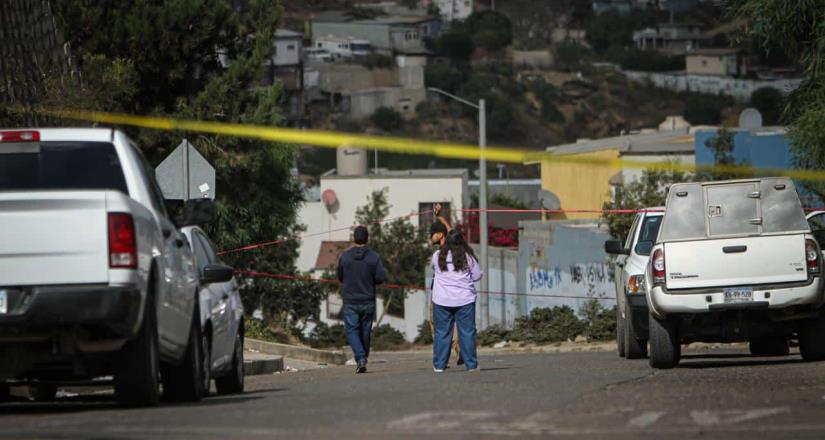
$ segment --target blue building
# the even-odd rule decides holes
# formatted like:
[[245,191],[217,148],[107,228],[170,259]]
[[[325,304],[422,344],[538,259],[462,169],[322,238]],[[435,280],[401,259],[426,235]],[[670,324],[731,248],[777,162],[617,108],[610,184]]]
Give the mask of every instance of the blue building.
[[[790,141],[784,127],[764,127],[750,130],[737,128],[731,129],[734,133],[734,148],[733,155],[736,163],[761,168],[785,169],[794,168],[793,154],[790,149]],[[718,129],[708,129],[706,130],[698,130],[695,134],[695,140],[696,162],[697,166],[715,164],[713,151],[707,146],[707,141],[715,137]],[[815,197],[804,192],[798,181],[797,187],[804,206],[818,206],[819,202]]]

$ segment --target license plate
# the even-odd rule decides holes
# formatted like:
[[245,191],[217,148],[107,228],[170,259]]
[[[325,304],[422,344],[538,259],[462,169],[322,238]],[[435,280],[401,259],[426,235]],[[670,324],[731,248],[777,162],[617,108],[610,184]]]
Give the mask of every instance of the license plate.
[[724,294],[724,303],[734,303],[753,302],[753,289],[749,287],[739,287],[737,288],[727,288],[723,290]]
[[8,310],[8,295],[6,290],[0,290],[0,314],[6,314]]

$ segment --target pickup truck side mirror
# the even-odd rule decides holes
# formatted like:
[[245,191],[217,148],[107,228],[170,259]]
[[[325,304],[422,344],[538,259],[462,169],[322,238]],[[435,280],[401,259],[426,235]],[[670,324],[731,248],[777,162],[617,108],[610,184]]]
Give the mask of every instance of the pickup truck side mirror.
[[204,266],[200,279],[201,284],[221,283],[230,281],[234,275],[234,269],[229,266],[221,264],[212,264]]
[[616,255],[629,255],[631,250],[624,248],[624,243],[620,240],[606,240],[604,247],[606,253]]
[[181,222],[181,226],[203,225],[211,221],[214,216],[215,209],[213,200],[205,198],[200,199],[194,199],[186,201],[184,205],[184,213]]

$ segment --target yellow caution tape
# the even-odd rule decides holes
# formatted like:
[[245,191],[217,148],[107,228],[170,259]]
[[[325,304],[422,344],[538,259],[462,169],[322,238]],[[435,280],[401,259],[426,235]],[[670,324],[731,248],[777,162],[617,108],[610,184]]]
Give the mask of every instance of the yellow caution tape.
[[[460,144],[391,137],[361,135],[318,130],[306,130],[256,125],[199,121],[79,110],[42,110],[41,113],[61,118],[99,123],[122,125],[169,131],[186,131],[225,136],[250,138],[278,142],[310,145],[333,148],[351,147],[372,148],[388,152],[436,156],[441,158],[475,160],[481,158],[481,151],[477,145]],[[613,167],[617,169],[632,168],[681,171],[690,173],[705,172],[726,173],[741,176],[766,175],[781,175],[802,180],[825,180],[825,171],[796,169],[766,168],[735,165],[697,165],[668,162],[648,162],[615,158],[615,159],[560,154],[503,147],[493,146],[485,148],[484,157],[491,162],[522,163],[551,161]]]

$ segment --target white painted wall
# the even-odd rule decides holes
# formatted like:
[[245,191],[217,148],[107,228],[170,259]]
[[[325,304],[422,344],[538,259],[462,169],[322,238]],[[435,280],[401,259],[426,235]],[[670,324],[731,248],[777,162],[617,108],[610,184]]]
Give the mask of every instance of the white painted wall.
[[[685,165],[695,165],[695,154],[683,154],[677,155],[673,155],[624,155],[621,159],[643,162],[657,163],[666,162],[676,162]],[[622,174],[623,182],[628,183],[634,180],[638,180],[642,176],[644,169],[636,167],[634,168],[626,168],[622,169]]]
[[448,21],[458,20],[463,21],[472,14],[473,10],[474,0],[434,0],[434,2],[438,7],[442,18]]
[[[383,317],[381,324],[387,324],[404,334],[405,338],[408,342],[413,342],[419,332],[418,326],[428,319],[429,310],[428,307],[428,296],[426,292],[421,290],[409,291],[405,304],[405,314],[404,318],[388,315]],[[320,320],[328,325],[344,324],[342,320],[334,319],[330,318],[330,309],[337,311],[340,310],[341,298],[336,294],[332,294],[328,300],[321,302],[320,313]],[[381,298],[377,298],[376,303],[376,315],[374,324],[376,324],[383,311],[384,304]],[[311,327],[306,332],[307,335],[311,331]],[[350,351],[346,355],[351,356]]]
[[633,71],[623,71],[626,77],[637,82],[650,81],[654,86],[680,92],[686,91],[713,94],[723,94],[728,95],[741,102],[747,102],[755,90],[764,87],[772,87],[785,94],[790,93],[801,85],[801,79],[757,80],[705,75],[664,73]]
[[[298,212],[298,222],[307,226],[306,235],[333,230],[341,230],[305,238],[301,242],[296,268],[303,273],[313,270],[322,241],[336,240],[345,241],[350,240],[350,228],[355,226],[355,215],[356,209],[367,204],[367,197],[376,191],[387,188],[387,199],[390,206],[389,218],[405,216],[418,212],[419,203],[436,202],[449,202],[453,212],[464,208],[468,197],[466,175],[449,176],[407,176],[403,177],[385,176],[331,177],[321,179],[321,193],[328,189],[335,191],[339,202],[338,211],[332,214],[328,213],[322,202],[305,203]],[[417,217],[411,217],[410,221],[417,225],[418,221]],[[372,164],[374,153],[370,152],[370,166]]]
[[275,39],[273,46],[273,51],[271,59],[274,66],[296,65],[300,63],[300,58],[302,42],[300,38]]

